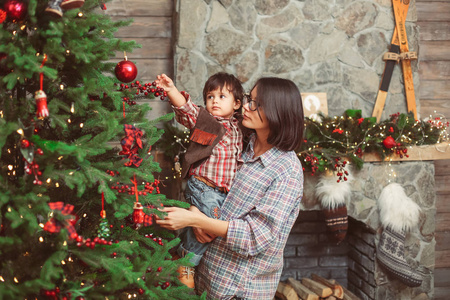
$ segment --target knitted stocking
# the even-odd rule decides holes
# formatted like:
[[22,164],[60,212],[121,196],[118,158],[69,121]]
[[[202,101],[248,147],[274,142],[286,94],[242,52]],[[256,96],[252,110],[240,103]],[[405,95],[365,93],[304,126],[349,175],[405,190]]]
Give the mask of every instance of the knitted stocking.
[[346,203],[346,198],[349,197],[351,191],[350,187],[351,175],[347,175],[347,181],[337,182],[337,178],[333,172],[322,176],[316,186],[315,193],[320,202],[325,219],[327,230],[331,239],[337,244],[338,244],[344,240],[348,229],[348,219]]
[[382,192],[378,201],[381,223],[384,228],[379,241],[377,252],[377,260],[382,268],[390,275],[410,287],[416,287],[421,285],[422,281],[422,275],[418,272],[410,267],[405,258],[405,241],[406,233],[418,224],[420,211],[420,207],[405,194],[403,188],[398,184],[394,183],[385,187]]
[[377,258],[379,263],[386,272],[406,285],[410,287],[417,287],[421,285],[422,281],[422,277],[419,272],[417,272],[410,267],[406,261],[404,255],[405,250],[404,245],[406,236],[404,231],[400,232],[396,232],[387,227],[382,233],[378,247]]

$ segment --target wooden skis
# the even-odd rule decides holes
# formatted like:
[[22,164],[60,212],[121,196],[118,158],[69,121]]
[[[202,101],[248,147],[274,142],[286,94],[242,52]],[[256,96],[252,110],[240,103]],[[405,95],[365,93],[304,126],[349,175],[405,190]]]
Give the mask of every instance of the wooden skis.
[[408,43],[406,33],[405,22],[410,1],[408,0],[392,0],[396,26],[395,26],[390,48],[390,52],[386,53],[383,58],[386,62],[385,69],[383,73],[381,82],[372,116],[377,118],[377,122],[379,122],[383,111],[391,78],[395,64],[401,60],[404,80],[408,112],[413,112],[415,118],[417,119],[417,113],[411,65],[411,59],[418,59],[415,53],[409,51]]

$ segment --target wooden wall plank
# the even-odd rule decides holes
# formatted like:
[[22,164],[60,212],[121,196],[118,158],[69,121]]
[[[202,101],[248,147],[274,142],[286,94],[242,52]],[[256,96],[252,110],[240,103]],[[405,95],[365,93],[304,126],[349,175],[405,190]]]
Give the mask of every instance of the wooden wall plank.
[[[436,231],[448,231],[450,228],[450,213],[442,213],[440,212],[436,214]],[[449,260],[449,266],[447,267],[450,267],[450,262]],[[449,250],[449,254],[450,256],[450,252]]]
[[[437,279],[435,279],[435,285],[437,286],[446,287],[450,288],[450,274],[449,270],[442,268],[438,268],[440,269],[435,269],[435,275]],[[450,294],[450,293],[448,294],[449,296]]]
[[420,62],[419,67],[419,75],[422,81],[423,80],[450,80],[450,60],[446,61],[426,61]]
[[416,22],[419,27],[420,40],[424,41],[425,40],[450,40],[450,22],[428,20],[424,21]]
[[416,8],[420,15],[420,20],[446,21],[450,21],[450,1],[443,2],[433,1],[433,4],[422,2],[416,2]]
[[[450,160],[442,160],[440,161],[435,163],[435,176],[447,175],[449,173],[450,167]],[[450,150],[450,149],[444,149],[446,150]]]
[[450,40],[445,41],[421,41],[420,44],[419,61],[446,61],[450,60],[449,50],[450,48]]
[[434,116],[443,116],[447,117],[450,116],[450,98],[448,99],[437,100],[433,99],[425,99],[421,98],[420,103],[420,116],[422,119],[431,115]]
[[450,295],[450,287],[436,287],[434,290],[434,295],[433,300],[448,300],[448,296]]
[[436,251],[435,254],[435,261],[439,263],[439,267],[442,268],[450,268],[450,250],[444,250],[442,251]]
[[[445,174],[447,175],[437,176],[435,178],[435,188],[437,193],[447,193],[448,191],[448,187],[446,187],[450,181],[450,173]],[[449,222],[450,222],[450,220],[449,218]],[[450,215],[448,216],[450,217]]]
[[448,232],[436,232],[435,235],[436,242],[436,246],[435,250],[438,251],[450,250],[450,231]]
[[[131,25],[121,28],[116,32],[115,37],[121,38],[142,37],[148,37],[152,38],[156,37],[163,38],[170,38],[172,34],[172,17],[145,17],[134,17]],[[112,17],[112,19],[116,21],[129,19],[124,17]]]
[[448,81],[444,81],[422,80],[420,83],[420,90],[419,95],[420,99],[433,99],[437,100],[450,99],[450,85]]
[[[156,59],[154,58],[168,59],[172,57],[172,53],[171,40],[166,38],[122,38],[123,41],[129,41],[134,40],[143,47],[137,48],[132,51],[134,52],[127,52],[127,56],[129,60],[140,59],[149,59],[147,58]],[[118,59],[124,56],[122,52],[117,52],[115,58]]]
[[128,17],[141,16],[172,16],[174,9],[174,0],[113,0],[106,4],[107,8],[106,12],[112,16],[124,16]]

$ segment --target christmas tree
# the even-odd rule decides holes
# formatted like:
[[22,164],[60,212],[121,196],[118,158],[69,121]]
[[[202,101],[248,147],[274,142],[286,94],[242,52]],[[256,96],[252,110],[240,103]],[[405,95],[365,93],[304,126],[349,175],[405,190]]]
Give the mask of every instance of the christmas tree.
[[[126,53],[139,46],[132,42],[124,42],[114,37],[114,32],[121,26],[126,26],[130,21],[113,21],[104,11],[106,3],[96,0],[0,0],[0,283],[0,299],[196,299],[194,292],[181,284],[177,279],[176,268],[187,261],[172,261],[170,252],[178,242],[173,234],[155,226],[153,217],[161,206],[184,206],[180,202],[168,199],[159,192],[159,164],[153,161],[151,147],[164,132],[154,125],[169,120],[174,116],[170,113],[155,120],[146,120],[146,113],[151,109],[149,105],[135,105],[134,99],[140,97],[164,97],[164,92],[151,84],[135,81],[137,70],[135,65],[126,59]],[[124,60],[117,64],[109,61],[118,52],[125,53]]]

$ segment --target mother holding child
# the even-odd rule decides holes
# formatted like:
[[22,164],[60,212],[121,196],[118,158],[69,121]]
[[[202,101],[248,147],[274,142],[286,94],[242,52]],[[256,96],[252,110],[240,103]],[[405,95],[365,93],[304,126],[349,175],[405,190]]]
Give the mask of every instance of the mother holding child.
[[[300,145],[303,139],[304,120],[301,96],[297,86],[290,80],[278,78],[260,78],[248,94],[240,99],[240,84],[233,75],[219,73],[212,76],[205,85],[203,93],[206,109],[225,129],[221,140],[212,147],[211,156],[190,166],[188,185],[195,189],[188,200],[192,205],[189,210],[176,207],[167,207],[162,210],[168,214],[162,219],[157,219],[156,223],[165,228],[172,230],[187,228],[200,244],[209,243],[199,251],[195,245],[192,250],[188,249],[192,243],[186,241],[186,229],[181,233],[181,254],[193,252],[193,266],[198,264],[195,276],[195,287],[199,295],[206,290],[208,299],[273,299],[279,282],[283,266],[283,251],[291,229],[298,215],[303,192],[303,176],[302,167],[294,150]],[[183,97],[165,74],[158,76],[157,84],[165,89],[177,115],[185,115],[187,110],[194,110],[193,116],[189,116],[191,133],[191,139],[203,110],[193,104],[189,97]],[[242,125],[251,131],[248,144],[242,151],[242,130],[236,126],[236,113],[242,105]],[[224,174],[216,174],[218,169],[231,165],[231,179],[221,181],[216,179]],[[220,148],[231,144],[233,163],[220,164],[220,160],[230,153]],[[220,166],[209,172],[204,172],[203,164],[213,166],[217,161]],[[215,204],[202,205],[215,196],[209,192],[214,192],[220,196]],[[228,107],[228,113],[222,113],[222,107]]]

